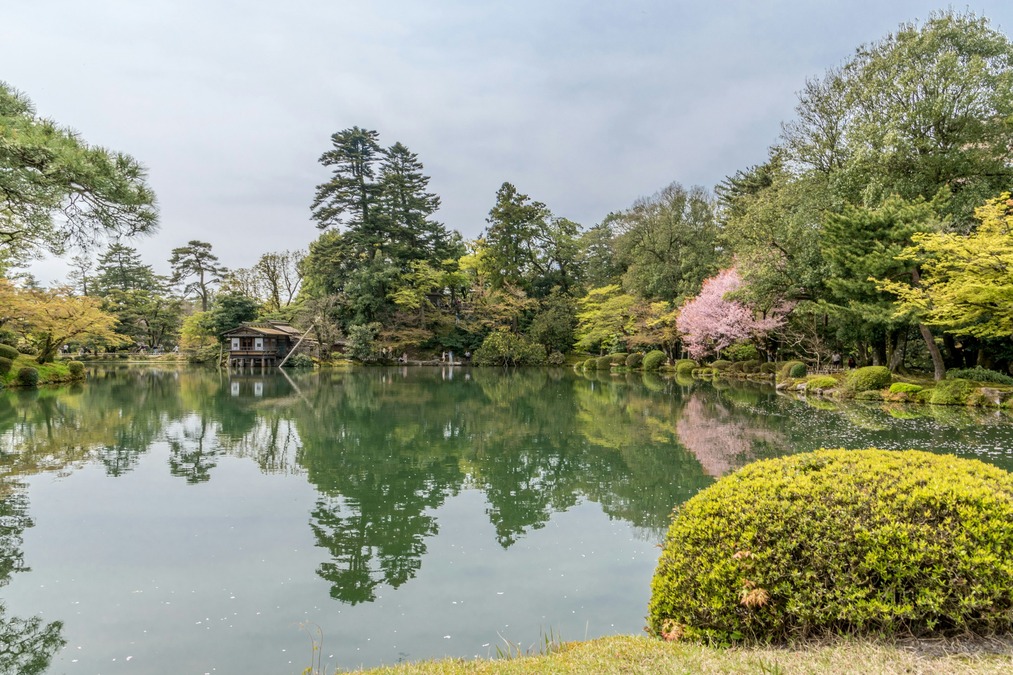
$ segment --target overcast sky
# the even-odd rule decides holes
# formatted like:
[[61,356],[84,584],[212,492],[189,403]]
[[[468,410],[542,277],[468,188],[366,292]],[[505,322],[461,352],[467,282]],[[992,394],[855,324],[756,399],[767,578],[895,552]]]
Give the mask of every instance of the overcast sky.
[[[0,79],[31,97],[39,113],[79,132],[86,141],[133,155],[146,166],[161,209],[158,234],[130,242],[158,272],[167,273],[170,250],[194,238],[210,242],[224,265],[250,267],[263,252],[304,248],[319,234],[308,214],[315,186],[329,177],[317,161],[332,133],[356,125],[378,131],[383,146],[399,141],[418,154],[443,205],[436,217],[469,238],[481,232],[498,187],[506,180],[559,215],[588,226],[673,182],[711,188],[729,174],[761,162],[792,112],[802,83],[847,59],[860,44],[880,39],[904,21],[921,20],[944,5],[920,1],[715,0],[697,2],[648,0],[451,0],[347,1],[259,0],[4,0],[0,29]],[[1013,24],[1013,1],[977,1],[952,7],[976,11],[1009,35]],[[43,284],[64,279],[67,268],[55,260],[32,266]]]

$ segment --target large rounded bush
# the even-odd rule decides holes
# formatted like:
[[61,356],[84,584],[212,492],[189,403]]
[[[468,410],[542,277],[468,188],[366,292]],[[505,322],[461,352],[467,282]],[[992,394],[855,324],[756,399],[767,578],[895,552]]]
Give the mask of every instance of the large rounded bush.
[[818,375],[813,377],[806,382],[806,391],[814,391],[835,388],[838,383],[835,377],[828,375]]
[[73,378],[78,379],[83,378],[84,374],[84,364],[79,361],[73,360],[67,362],[68,371]]
[[804,367],[804,363],[800,361],[793,361],[795,360],[785,362],[781,365],[777,375],[777,380],[786,380],[793,376],[791,375],[792,369],[800,365]]
[[1013,474],[981,462],[918,451],[848,450],[824,450],[750,464],[699,493],[676,511],[653,581],[647,628],[655,635],[726,642],[738,639],[783,642],[791,639],[841,634],[924,635],[1009,632],[1013,625]]
[[19,385],[29,387],[33,387],[37,386],[40,378],[39,371],[33,367],[23,367],[18,370],[16,378]]
[[0,357],[9,359],[13,362],[19,355],[19,351],[15,348],[9,345],[5,344],[0,344]]
[[627,358],[630,354],[623,352],[619,352],[608,355],[611,365],[624,366]]
[[974,384],[968,380],[962,379],[945,379],[936,383],[929,400],[930,403],[938,405],[965,405],[969,398],[976,388]]
[[693,370],[699,366],[696,361],[689,359],[680,359],[675,364],[675,368],[678,375],[686,376],[690,376]]
[[732,366],[732,362],[727,360],[717,359],[708,365],[713,369],[721,371],[728,369]]
[[629,368],[634,369],[640,368],[644,357],[643,353],[636,352],[630,354],[626,359],[625,365]]
[[851,370],[843,381],[842,390],[855,394],[860,392],[883,389],[891,385],[891,374],[888,368],[883,366],[868,366]]
[[597,370],[603,370],[607,371],[611,369],[612,363],[612,358],[608,355],[604,355],[606,356],[601,356],[596,359],[597,366]]
[[667,356],[662,350],[652,350],[646,354],[642,363],[643,370],[648,371],[656,370],[667,361]]
[[0,356],[0,375],[6,375],[11,369],[13,364],[12,360],[6,357]]

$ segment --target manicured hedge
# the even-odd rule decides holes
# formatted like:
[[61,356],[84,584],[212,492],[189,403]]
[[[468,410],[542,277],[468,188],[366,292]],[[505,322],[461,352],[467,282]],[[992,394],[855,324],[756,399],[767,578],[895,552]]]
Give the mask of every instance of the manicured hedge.
[[698,365],[695,360],[687,359],[681,359],[675,362],[675,368],[678,375],[690,375],[692,372]]
[[936,383],[935,387],[933,388],[929,402],[933,404],[942,405],[965,405],[968,399],[977,387],[970,380],[956,379],[945,379]]
[[642,353],[631,353],[626,359],[625,364],[628,368],[635,369],[640,367],[642,363],[644,356]]
[[780,380],[786,380],[791,377],[794,377],[791,374],[793,368],[800,365],[804,367],[804,363],[800,361],[788,361],[781,364],[777,379]]
[[83,377],[84,373],[84,364],[79,361],[68,361],[67,364],[68,369],[71,376],[77,379]]
[[642,366],[645,371],[649,371],[656,370],[667,361],[667,356],[662,350],[652,350],[645,355]]
[[28,387],[33,387],[37,386],[40,378],[39,371],[33,367],[23,367],[19,369],[16,377],[18,384]]
[[10,358],[0,356],[0,375],[5,375],[10,372],[13,362]]
[[812,391],[833,388],[838,385],[837,379],[828,375],[819,375],[809,379],[806,383],[806,391]]
[[889,386],[891,382],[891,374],[888,368],[881,366],[867,366],[850,371],[842,384],[842,390],[855,394],[866,391],[883,389]]
[[648,628],[654,635],[726,643],[739,640],[783,643],[794,639],[837,635],[934,636],[957,634],[1004,634],[1013,627],[1013,474],[982,462],[917,451],[849,450],[825,450],[756,462],[726,477],[696,495],[676,511],[652,584]]
[[0,344],[0,357],[9,359],[13,362],[20,355],[17,349],[9,345],[5,344]]
[[709,364],[710,367],[716,370],[723,370],[727,369],[731,367],[733,362],[726,360],[718,359]]
[[896,382],[891,384],[889,389],[890,393],[916,393],[925,388],[920,385],[902,382]]

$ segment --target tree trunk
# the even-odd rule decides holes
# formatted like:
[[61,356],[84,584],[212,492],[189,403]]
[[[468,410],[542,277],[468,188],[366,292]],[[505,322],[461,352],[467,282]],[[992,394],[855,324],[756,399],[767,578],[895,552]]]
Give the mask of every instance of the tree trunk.
[[929,329],[925,324],[919,323],[918,327],[932,360],[934,368],[934,377],[935,381],[939,381],[943,379],[945,375],[946,369],[941,353],[934,340],[934,337]]
[[903,361],[904,353],[901,347],[903,332],[899,330],[892,330],[887,333],[887,343],[889,354],[888,367],[891,373],[897,372],[900,366]]

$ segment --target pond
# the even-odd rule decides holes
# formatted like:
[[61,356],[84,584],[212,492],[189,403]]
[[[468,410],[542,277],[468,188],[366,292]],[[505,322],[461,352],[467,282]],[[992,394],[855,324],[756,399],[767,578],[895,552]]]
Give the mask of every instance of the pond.
[[763,386],[700,383],[636,374],[583,377],[567,371],[415,368],[245,374],[121,367],[93,370],[86,385],[0,395],[0,642],[23,645],[23,655],[0,654],[0,673],[299,673],[318,658],[330,670],[445,656],[495,656],[500,652],[537,650],[546,637],[568,640],[642,631],[654,564],[671,509],[727,472],[756,459],[822,447],[918,448],[979,458],[1013,470],[1013,426],[1005,413],[936,407],[849,405],[791,399]]

